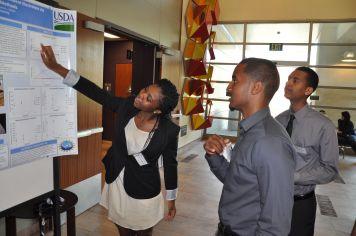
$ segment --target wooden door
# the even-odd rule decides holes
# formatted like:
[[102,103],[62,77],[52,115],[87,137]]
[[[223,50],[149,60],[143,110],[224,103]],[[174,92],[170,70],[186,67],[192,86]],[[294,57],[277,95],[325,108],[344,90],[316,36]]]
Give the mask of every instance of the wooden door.
[[123,97],[127,97],[130,96],[131,92],[132,74],[132,65],[131,63],[129,64],[116,64],[116,70],[115,89],[115,96]]
[[141,89],[151,84],[153,84],[155,76],[155,61],[156,45],[142,42],[138,41],[133,41],[133,53],[132,84],[132,94],[138,94]]
[[[102,169],[101,158],[101,153],[102,137],[100,133],[81,138],[78,141],[79,155],[71,156],[65,156],[60,159],[61,170],[60,177],[60,184],[61,188],[65,188],[100,173]],[[103,70],[104,48],[104,40],[103,33],[84,28],[84,20],[97,21],[94,19],[78,13],[77,20],[77,72],[82,75],[98,85],[98,86],[102,87],[103,83]],[[98,104],[78,92],[77,98],[78,110],[78,129],[79,131],[93,128],[102,127],[102,107]]]
[[[132,62],[130,58],[127,58],[127,52],[132,51],[133,45],[132,41],[106,41],[104,45],[104,86],[107,92],[114,96],[125,96],[129,88],[127,84],[131,83],[131,79],[132,69],[130,71],[130,65]],[[103,128],[104,126],[103,139],[105,140],[112,141],[114,137],[115,123],[115,114],[111,110],[103,108]],[[118,65],[120,72],[118,73],[116,66]]]

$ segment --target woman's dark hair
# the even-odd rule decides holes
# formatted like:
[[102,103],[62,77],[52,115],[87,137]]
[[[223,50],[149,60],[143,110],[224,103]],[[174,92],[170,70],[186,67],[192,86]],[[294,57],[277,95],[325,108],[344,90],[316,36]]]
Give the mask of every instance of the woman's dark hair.
[[348,111],[345,111],[341,113],[342,117],[345,117],[343,118],[347,121],[350,121],[350,117],[351,119],[350,114]]
[[[159,118],[166,118],[170,119],[171,118],[171,114],[170,114],[177,105],[178,103],[179,95],[175,86],[172,82],[167,79],[162,79],[155,83],[156,87],[157,86],[161,89],[162,97],[159,101],[159,109],[160,109],[162,113],[160,114]],[[154,133],[154,131],[157,127],[157,126],[159,119],[157,119],[155,124],[151,131],[150,130],[149,135],[145,143],[144,148],[146,148],[150,141]]]
[[170,116],[170,114],[177,105],[178,103],[179,95],[177,91],[176,87],[172,82],[167,79],[162,79],[155,83],[155,84],[161,89],[163,97],[160,99],[159,108],[162,112],[162,116]]

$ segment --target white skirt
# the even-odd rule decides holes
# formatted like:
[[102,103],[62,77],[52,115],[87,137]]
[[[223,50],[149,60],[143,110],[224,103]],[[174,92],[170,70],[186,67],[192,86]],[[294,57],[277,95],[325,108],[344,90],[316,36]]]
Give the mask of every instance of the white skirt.
[[158,223],[164,216],[164,199],[162,193],[159,194],[155,197],[148,199],[135,199],[129,196],[126,192],[124,188],[123,182],[124,174],[124,169],[123,169],[117,179],[113,183],[109,184],[105,183],[102,193],[100,204],[108,210],[108,219],[116,224],[128,229],[137,230],[144,230],[152,227]]

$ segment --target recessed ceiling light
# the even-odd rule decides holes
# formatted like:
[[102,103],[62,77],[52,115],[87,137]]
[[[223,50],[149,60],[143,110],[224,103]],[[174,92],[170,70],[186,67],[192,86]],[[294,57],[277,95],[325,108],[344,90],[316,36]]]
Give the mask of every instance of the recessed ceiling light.
[[109,38],[119,38],[121,37],[105,32],[104,33],[104,37]]
[[356,60],[354,52],[350,51],[346,51],[343,56],[342,62],[356,62]]
[[343,59],[342,62],[356,62],[356,59]]

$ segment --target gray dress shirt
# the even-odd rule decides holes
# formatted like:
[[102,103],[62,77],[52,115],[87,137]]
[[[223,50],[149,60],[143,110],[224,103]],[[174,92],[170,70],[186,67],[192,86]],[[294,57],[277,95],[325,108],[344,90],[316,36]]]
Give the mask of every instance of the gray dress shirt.
[[288,235],[290,229],[293,201],[293,189],[295,166],[295,151],[288,135],[284,128],[271,116],[268,108],[265,108],[252,115],[252,116],[240,122],[240,135],[232,151],[230,164],[223,156],[217,155],[205,155],[213,174],[224,184],[219,205],[219,217],[221,222],[225,225],[230,227],[235,234],[244,236],[261,235],[276,235],[281,236]]
[[337,136],[336,128],[330,120],[319,112],[314,110],[307,105],[305,105],[302,109],[295,113],[290,110],[285,111],[275,118],[285,127],[287,126],[291,114],[294,114],[295,118],[293,125],[291,138],[297,152],[295,180],[295,195],[302,195],[310,192],[314,190],[316,184],[325,184],[334,180],[338,173],[337,165],[339,156]]

